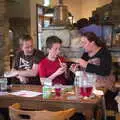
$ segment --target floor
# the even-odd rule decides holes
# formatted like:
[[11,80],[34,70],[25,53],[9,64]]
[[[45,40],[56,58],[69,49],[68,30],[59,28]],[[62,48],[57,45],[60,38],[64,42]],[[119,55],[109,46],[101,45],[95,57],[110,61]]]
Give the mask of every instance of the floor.
[[105,94],[106,104],[106,112],[107,120],[120,120],[120,113],[118,111],[118,106],[116,100],[115,102],[115,98],[118,93],[118,91],[113,91],[115,92],[108,91],[106,95]]
[[106,112],[107,118],[107,120],[120,120],[120,113],[119,112],[111,111],[107,110]]

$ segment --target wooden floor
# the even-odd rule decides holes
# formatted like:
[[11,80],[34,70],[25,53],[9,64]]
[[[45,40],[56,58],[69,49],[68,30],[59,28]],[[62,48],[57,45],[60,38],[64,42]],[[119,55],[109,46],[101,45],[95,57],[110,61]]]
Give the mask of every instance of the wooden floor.
[[116,120],[120,120],[120,113],[116,113]]
[[107,120],[120,120],[120,113],[115,111],[106,110],[106,112]]

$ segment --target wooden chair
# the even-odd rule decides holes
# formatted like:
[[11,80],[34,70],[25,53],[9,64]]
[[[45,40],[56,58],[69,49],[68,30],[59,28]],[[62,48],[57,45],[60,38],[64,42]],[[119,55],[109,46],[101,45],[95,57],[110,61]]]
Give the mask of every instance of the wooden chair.
[[120,120],[120,113],[118,113],[120,112],[116,113],[116,120]]
[[75,114],[76,110],[73,108],[65,110],[59,111],[53,112],[55,111],[40,110],[42,111],[32,111],[24,110],[20,109],[20,104],[18,103],[16,103],[11,106],[9,106],[9,112],[10,120],[69,120],[69,118]]

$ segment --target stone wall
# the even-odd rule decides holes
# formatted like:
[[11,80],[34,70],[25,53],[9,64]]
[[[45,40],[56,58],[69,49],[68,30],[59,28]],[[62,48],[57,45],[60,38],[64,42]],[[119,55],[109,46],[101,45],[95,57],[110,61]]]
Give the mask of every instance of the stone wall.
[[26,34],[30,34],[30,18],[28,18],[20,17],[22,18],[18,17],[11,17],[13,18],[9,18],[9,26],[12,31],[13,35],[13,37],[11,41],[12,43],[11,42],[11,47],[14,51],[15,50],[19,48],[19,43],[18,38],[19,40],[20,35],[28,33]]
[[116,25],[120,24],[120,0],[112,0],[112,14],[111,12],[112,16],[112,22]]
[[[30,33],[30,18],[26,17],[28,18],[21,17],[17,18],[19,17],[11,17],[10,14],[10,8],[9,4],[10,5],[8,0],[0,0],[0,77],[4,72],[5,71],[11,70],[10,69],[10,49],[14,49],[18,48],[18,36],[19,36],[24,33]],[[11,40],[9,34],[9,28],[13,31],[14,37],[11,42]]]
[[100,18],[100,22],[105,24],[107,21],[107,23],[111,23],[115,25],[115,26],[120,24],[120,12],[119,14],[120,10],[120,0],[112,0],[112,2],[101,7],[99,7],[94,11],[92,13],[93,15],[98,14]]
[[4,71],[9,69],[8,65],[9,67],[9,48],[10,50],[9,46],[8,33],[8,27],[9,29],[8,25],[9,27],[7,13],[6,0],[0,0],[0,75],[2,75]]

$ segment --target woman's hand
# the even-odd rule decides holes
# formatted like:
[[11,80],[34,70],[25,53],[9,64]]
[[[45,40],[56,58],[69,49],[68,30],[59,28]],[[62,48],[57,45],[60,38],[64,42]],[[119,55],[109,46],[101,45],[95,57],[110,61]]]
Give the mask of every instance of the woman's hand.
[[25,77],[21,76],[17,76],[17,77],[20,81],[23,85],[24,84],[28,83],[28,79]]
[[84,68],[86,68],[88,64],[88,62],[81,58],[75,62],[79,63],[80,66]]
[[72,64],[69,69],[70,69],[70,72],[71,70],[74,74],[78,69],[79,64]]

